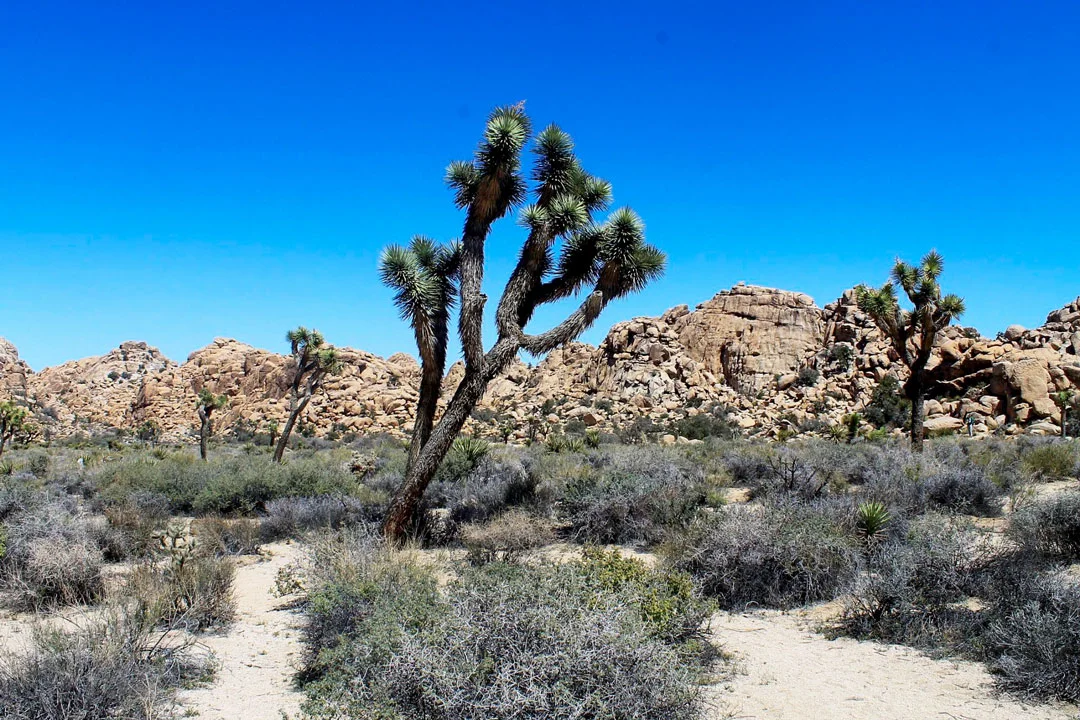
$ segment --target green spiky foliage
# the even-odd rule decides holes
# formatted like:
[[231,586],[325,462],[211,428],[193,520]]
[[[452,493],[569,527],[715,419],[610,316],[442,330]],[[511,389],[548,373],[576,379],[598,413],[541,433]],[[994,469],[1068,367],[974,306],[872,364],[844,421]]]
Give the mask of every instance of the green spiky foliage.
[[1068,419],[1068,412],[1070,405],[1074,404],[1076,399],[1073,389],[1065,389],[1054,393],[1052,397],[1059,408],[1060,412],[1060,419],[1061,437],[1065,439],[1068,435],[1067,425]]
[[208,460],[208,449],[209,439],[213,432],[212,421],[212,416],[215,411],[225,407],[229,401],[226,395],[216,395],[205,386],[197,394],[196,408],[200,421],[200,456],[203,461]]
[[0,457],[2,457],[6,444],[27,427],[28,410],[18,405],[12,400],[0,402]]
[[[924,399],[928,378],[926,367],[931,355],[937,334],[965,312],[964,299],[952,294],[942,295],[939,281],[944,265],[940,254],[932,250],[924,256],[920,264],[915,266],[897,259],[891,274],[891,280],[878,289],[861,285],[856,288],[856,298],[859,308],[870,316],[909,370],[909,376],[904,385],[905,396],[912,402],[910,434],[913,447],[920,451],[923,443]],[[912,307],[908,310],[901,306],[897,287],[902,290]]]
[[[665,254],[645,242],[643,221],[629,208],[619,208],[603,219],[596,217],[611,203],[611,184],[585,171],[577,157],[570,136],[552,124],[533,137],[534,160],[528,173],[522,167],[522,155],[533,133],[522,104],[496,109],[490,116],[474,159],[450,164],[446,177],[457,207],[466,213],[461,241],[442,246],[426,238],[415,238],[408,247],[390,246],[382,253],[379,270],[382,281],[395,291],[395,302],[403,318],[413,327],[421,360],[422,383],[405,479],[390,506],[384,526],[385,535],[399,541],[411,524],[427,486],[489,382],[505,370],[521,350],[541,356],[581,335],[611,301],[640,290],[664,272]],[[496,340],[486,351],[482,334],[485,297],[482,292],[486,241],[493,224],[516,207],[521,207],[519,221],[528,234],[495,312]],[[451,313],[458,306],[457,328],[466,370],[437,424],[434,420],[442,388]],[[534,334],[526,330],[538,306],[578,296],[579,304],[558,325]]]
[[891,518],[891,514],[883,503],[875,501],[868,501],[858,505],[856,513],[856,528],[862,540],[868,545],[875,545],[885,537]]
[[[341,373],[343,369],[343,361],[335,348],[326,344],[323,336],[319,331],[301,326],[286,333],[286,339],[289,343],[293,364],[291,369],[289,414],[275,446],[273,457],[274,462],[281,463],[292,432],[299,418],[327,377]],[[276,425],[271,431],[271,437],[277,430]]]

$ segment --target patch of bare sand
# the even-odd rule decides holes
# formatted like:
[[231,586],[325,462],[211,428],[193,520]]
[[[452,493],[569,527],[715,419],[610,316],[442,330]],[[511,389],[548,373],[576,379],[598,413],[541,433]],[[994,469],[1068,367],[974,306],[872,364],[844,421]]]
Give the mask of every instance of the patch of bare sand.
[[847,639],[830,640],[812,630],[813,626],[833,612],[836,606],[825,606],[791,614],[769,611],[715,615],[712,625],[714,640],[735,657],[736,674],[712,690],[717,718],[730,717],[745,720],[1015,720],[1072,720],[1079,717],[1075,705],[1029,705],[994,692],[991,674],[979,663],[954,660],[936,660],[911,648]]
[[218,664],[216,676],[210,684],[182,692],[178,700],[187,712],[203,720],[280,720],[283,712],[293,716],[298,710],[303,696],[293,686],[300,650],[300,613],[289,607],[289,600],[274,597],[271,593],[278,570],[299,558],[303,550],[294,544],[274,543],[263,546],[261,557],[239,558],[234,588],[237,607],[237,620],[226,632],[201,638],[202,642],[215,654]]

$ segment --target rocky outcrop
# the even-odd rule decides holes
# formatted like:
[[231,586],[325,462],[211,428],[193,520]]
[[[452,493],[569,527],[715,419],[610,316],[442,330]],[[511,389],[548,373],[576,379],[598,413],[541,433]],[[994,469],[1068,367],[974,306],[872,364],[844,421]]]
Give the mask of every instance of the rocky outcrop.
[[[554,351],[534,367],[519,361],[492,383],[466,431],[522,439],[572,425],[618,431],[639,423],[667,429],[677,420],[723,406],[745,433],[769,437],[788,431],[823,432],[850,412],[864,410],[881,380],[890,374],[903,382],[906,370],[867,316],[858,310],[852,291],[821,309],[805,294],[740,284],[691,309],[682,304],[660,315],[616,323],[598,346],[573,342]],[[189,438],[196,424],[195,395],[204,387],[229,396],[230,403],[216,418],[218,430],[244,432],[265,430],[269,421],[284,419],[288,404],[289,358],[233,340],[219,338],[178,365],[144,343],[130,342],[107,354],[32,373],[10,343],[0,340],[0,391],[28,403],[51,433],[63,435],[109,427],[133,428],[152,420],[169,438]],[[1031,331],[1015,325],[995,339],[981,337],[971,328],[951,327],[942,333],[930,364],[934,378],[927,406],[929,429],[944,432],[964,429],[970,419],[976,432],[1053,432],[1059,414],[1051,394],[1058,390],[1080,387],[1080,299],[1049,314],[1046,324]],[[385,359],[362,351],[343,348],[343,374],[329,379],[307,410],[303,431],[321,435],[372,433],[409,434],[420,371],[413,357],[399,353]],[[464,373],[460,362],[449,369],[444,384],[448,395]]]
[[754,392],[770,386],[776,377],[795,370],[821,346],[823,331],[823,313],[808,295],[742,284],[720,293],[698,306],[695,312],[683,315],[676,329],[677,336],[690,358],[703,364],[704,368],[715,375],[723,376],[727,384],[743,392]]
[[32,372],[28,365],[20,359],[16,346],[0,336],[0,397],[9,396],[25,401],[27,393],[27,383],[28,377]]

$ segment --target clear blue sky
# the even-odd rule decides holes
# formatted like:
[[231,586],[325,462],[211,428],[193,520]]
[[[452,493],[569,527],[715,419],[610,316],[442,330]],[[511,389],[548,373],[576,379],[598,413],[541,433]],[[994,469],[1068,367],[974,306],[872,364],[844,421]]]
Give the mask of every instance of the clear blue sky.
[[[613,181],[616,203],[632,205],[646,220],[649,240],[669,252],[668,276],[646,292],[612,306],[585,339],[596,342],[612,322],[706,299],[739,281],[806,291],[823,305],[859,281],[880,282],[896,254],[912,259],[934,246],[947,257],[945,283],[969,301],[965,322],[990,335],[1014,321],[1031,327],[1080,293],[1080,2],[963,1],[503,3],[156,2],[5,0],[0,11],[0,328],[35,368],[106,351],[127,339],[144,339],[178,360],[221,335],[282,351],[284,330],[301,323],[322,329],[330,341],[386,354],[415,349],[374,272],[380,247],[420,232],[446,240],[459,234],[462,220],[441,180],[447,161],[470,156],[491,106],[524,100],[537,126],[554,120],[574,136],[587,169]],[[507,218],[489,241],[489,296],[497,297],[522,234]],[[556,320],[562,309],[538,315],[538,327]]]

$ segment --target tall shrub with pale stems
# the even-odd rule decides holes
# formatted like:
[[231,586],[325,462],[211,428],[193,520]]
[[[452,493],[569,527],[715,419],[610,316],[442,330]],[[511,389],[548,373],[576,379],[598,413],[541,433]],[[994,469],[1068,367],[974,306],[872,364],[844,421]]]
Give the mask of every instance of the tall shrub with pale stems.
[[[942,295],[938,280],[943,270],[943,259],[940,254],[932,250],[924,256],[919,265],[910,265],[897,258],[888,282],[876,289],[861,285],[856,288],[856,297],[859,308],[870,316],[884,336],[889,340],[900,359],[909,370],[909,376],[903,387],[904,394],[911,402],[910,438],[914,449],[922,450],[924,435],[924,398],[928,382],[927,366],[937,334],[966,311],[963,299],[954,294]],[[902,308],[895,286],[901,287],[912,306],[910,310]]]
[[[586,172],[576,156],[570,136],[553,124],[535,135],[533,165],[528,180],[522,170],[521,156],[532,135],[531,122],[520,105],[496,109],[490,116],[473,160],[451,163],[446,180],[455,193],[455,205],[466,212],[462,239],[443,245],[419,236],[407,246],[389,246],[378,263],[382,281],[395,291],[395,301],[404,319],[412,325],[421,361],[421,387],[405,478],[390,506],[384,524],[385,535],[399,541],[409,528],[426,488],[489,382],[505,370],[522,349],[538,357],[579,336],[611,301],[641,289],[664,272],[665,254],[645,242],[643,223],[630,208],[617,209],[603,222],[594,219],[594,214],[607,208],[611,199],[611,184]],[[495,311],[496,341],[486,351],[481,332],[487,298],[482,292],[486,241],[494,222],[524,203],[519,220],[529,233]],[[435,418],[444,373],[451,316],[455,303],[460,308],[457,327],[466,369],[437,424]],[[557,325],[536,335],[525,330],[538,306],[581,294],[582,303]]]

